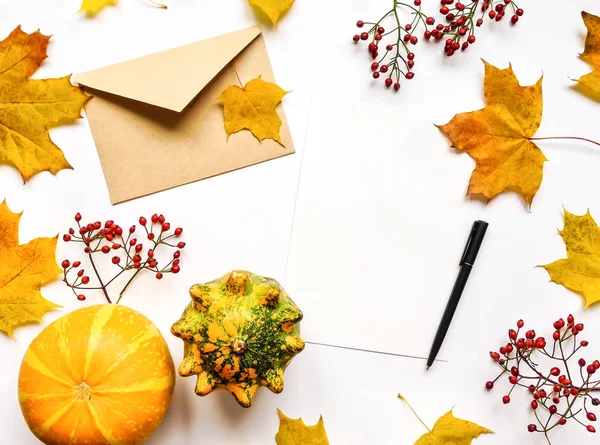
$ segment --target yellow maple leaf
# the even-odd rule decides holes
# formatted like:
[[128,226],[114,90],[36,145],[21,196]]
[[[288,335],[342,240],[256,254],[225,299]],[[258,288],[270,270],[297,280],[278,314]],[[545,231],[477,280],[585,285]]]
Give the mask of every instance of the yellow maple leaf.
[[583,85],[596,93],[600,93],[600,17],[590,14],[586,12],[582,12],[582,17],[588,32],[585,43],[585,49],[581,56],[581,58],[592,66],[595,70],[590,73],[581,77],[577,81]]
[[474,423],[454,417],[452,410],[440,418],[435,424],[432,430],[420,437],[414,445],[470,445],[474,438],[478,437],[482,434],[489,434],[493,432]]
[[472,174],[466,195],[481,195],[488,201],[504,191],[516,190],[530,206],[541,184],[543,173],[543,166],[546,159],[543,153],[531,140],[541,124],[543,103],[542,92],[542,78],[533,86],[520,86],[511,66],[507,69],[499,69],[484,61],[485,68],[484,91],[486,106],[481,110],[456,115],[448,124],[439,127],[451,141],[454,148],[465,152],[475,160],[476,166]]
[[224,117],[227,136],[245,129],[249,130],[261,141],[265,139],[272,139],[283,145],[280,136],[280,129],[282,122],[275,108],[287,93],[276,84],[263,81],[260,76],[247,83],[243,88],[235,85],[230,85],[218,98],[224,104]]
[[37,238],[24,245],[19,245],[18,232],[20,214],[13,214],[5,203],[1,203],[0,208],[0,261],[0,330],[5,332],[12,337],[12,332],[15,327],[26,323],[41,321],[41,317],[52,308],[59,307],[43,298],[40,291],[41,287],[56,279],[61,272],[56,262],[55,255],[57,237],[51,238]]
[[92,16],[96,14],[106,6],[112,6],[116,5],[118,0],[83,0],[79,12],[85,12],[89,15]]
[[563,239],[567,250],[567,258],[559,260],[547,265],[542,266],[549,274],[552,282],[562,285],[584,297],[586,309],[595,303],[600,302],[600,228],[595,222],[589,211],[585,215],[579,216],[564,210],[565,220],[563,230],[559,232]]
[[18,169],[25,181],[41,171],[48,171],[54,174],[63,169],[72,168],[64,157],[62,152],[51,140],[48,133],[49,126],[81,117],[80,110],[89,98],[80,89],[70,84],[69,76],[57,79],[33,80],[28,79],[39,67],[45,58],[49,37],[43,35],[38,31],[31,34],[24,33],[19,26],[4,40],[0,42],[0,163],[10,165]]
[[302,419],[293,419],[289,418],[278,409],[280,420],[280,426],[275,438],[278,445],[329,445],[322,417],[316,425],[312,426],[306,426]]
[[249,4],[257,8],[263,12],[269,19],[276,28],[278,23],[278,22],[282,15],[290,9],[294,2],[294,0],[249,0]]

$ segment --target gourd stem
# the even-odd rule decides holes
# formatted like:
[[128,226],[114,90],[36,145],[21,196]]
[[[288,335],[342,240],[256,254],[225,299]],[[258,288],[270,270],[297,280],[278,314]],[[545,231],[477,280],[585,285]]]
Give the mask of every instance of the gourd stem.
[[526,138],[531,141],[538,140],[577,140],[586,142],[594,144],[600,146],[600,143],[586,138],[578,137],[542,137],[536,138],[532,137],[530,138]]
[[117,299],[116,304],[119,304],[120,301],[123,296],[124,293],[128,287],[134,279],[139,273],[142,269],[141,268],[137,270],[131,277],[120,292],[118,300]]
[[402,394],[398,394],[398,398],[399,398],[406,403],[406,404],[415,416],[430,433],[431,431],[430,429],[423,421],[414,410],[407,400]]
[[105,297],[109,304],[113,304],[107,292],[106,287],[103,282],[97,269],[93,260],[92,255],[91,253],[88,254],[90,262],[96,275],[101,286],[101,288],[105,296]]

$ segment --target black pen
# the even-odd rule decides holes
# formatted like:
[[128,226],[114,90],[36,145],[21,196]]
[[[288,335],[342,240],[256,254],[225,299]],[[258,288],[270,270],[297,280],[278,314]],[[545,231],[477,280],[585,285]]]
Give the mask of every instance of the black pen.
[[460,269],[445,310],[437,331],[434,340],[427,362],[427,370],[431,367],[442,345],[463,292],[485,236],[489,223],[479,220],[474,222],[471,232],[466,245],[459,265]]

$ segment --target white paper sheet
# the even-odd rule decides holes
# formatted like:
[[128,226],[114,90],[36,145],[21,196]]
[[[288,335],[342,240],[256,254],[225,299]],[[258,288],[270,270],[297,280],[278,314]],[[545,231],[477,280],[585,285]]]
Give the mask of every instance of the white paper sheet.
[[[467,156],[455,153],[448,141],[433,124],[430,112],[414,110],[409,115],[394,108],[359,105],[343,106],[317,101],[313,102],[302,168],[285,283],[287,290],[304,312],[303,333],[306,340],[325,344],[419,357],[426,357],[458,271],[458,264],[478,206],[464,197],[473,162]],[[470,294],[468,284],[461,305],[478,296]]]

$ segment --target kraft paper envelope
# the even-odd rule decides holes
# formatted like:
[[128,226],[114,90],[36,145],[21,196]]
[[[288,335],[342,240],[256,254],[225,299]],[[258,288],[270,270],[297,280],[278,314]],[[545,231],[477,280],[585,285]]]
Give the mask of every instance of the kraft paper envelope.
[[75,80],[95,97],[87,105],[86,110],[113,204],[121,202],[294,153],[294,148],[286,118],[281,103],[277,111],[282,120],[281,135],[284,147],[272,140],[265,140],[261,143],[248,131],[244,130],[233,135],[228,140],[224,129],[223,106],[216,98],[230,85],[239,85],[238,76],[244,84],[260,75],[266,81],[274,82],[273,73],[260,28],[256,26],[250,28],[76,75]]

